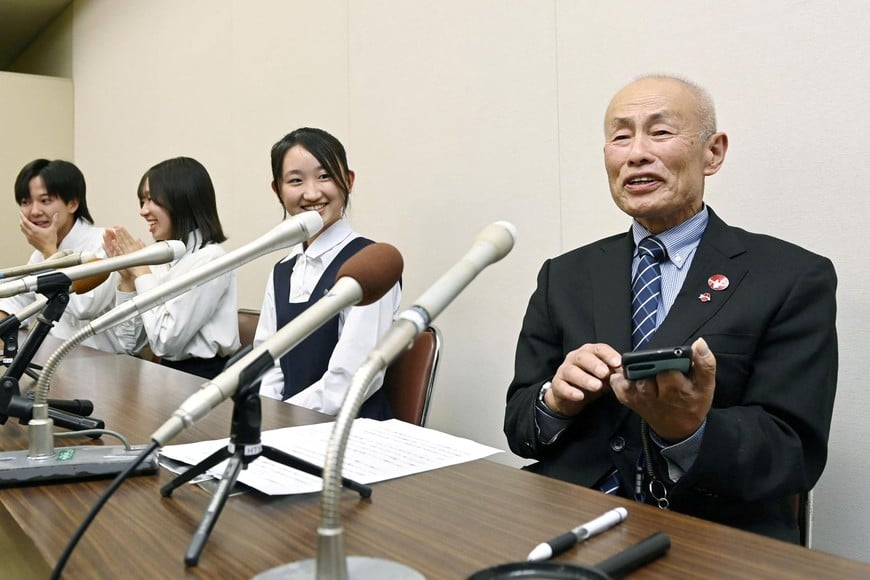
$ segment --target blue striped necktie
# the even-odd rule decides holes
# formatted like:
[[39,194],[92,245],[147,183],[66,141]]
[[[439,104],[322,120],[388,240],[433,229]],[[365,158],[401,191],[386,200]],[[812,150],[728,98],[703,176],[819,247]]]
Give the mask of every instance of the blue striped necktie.
[[661,272],[660,263],[667,259],[667,251],[662,242],[654,236],[649,236],[638,242],[639,262],[637,270],[632,283],[632,343],[634,351],[641,348],[648,342],[655,332],[657,315],[661,300]]
[[[634,351],[640,348],[652,337],[656,329],[657,312],[660,306],[661,286],[661,274],[660,263],[667,258],[667,252],[662,242],[652,235],[640,241],[638,245],[639,257],[639,264],[632,283],[632,343]],[[621,478],[618,470],[614,469],[598,485],[598,489],[607,494],[618,494],[621,487]]]

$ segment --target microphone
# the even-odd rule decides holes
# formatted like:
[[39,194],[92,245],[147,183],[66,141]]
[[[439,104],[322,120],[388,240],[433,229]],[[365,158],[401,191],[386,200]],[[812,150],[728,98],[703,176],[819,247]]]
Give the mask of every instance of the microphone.
[[124,255],[98,260],[45,273],[27,276],[11,281],[0,283],[0,297],[10,297],[26,292],[44,292],[60,288],[69,289],[73,281],[83,280],[82,285],[77,286],[77,291],[91,289],[102,282],[105,278],[94,284],[94,280],[85,280],[115,271],[131,267],[167,263],[180,257],[186,250],[184,243],[175,240],[157,243]]
[[349,306],[370,304],[377,301],[399,281],[403,268],[403,261],[399,251],[389,244],[377,243],[364,247],[345,262],[336,275],[337,281],[325,295],[263,342],[202,387],[187,399],[152,436],[152,440],[163,446],[182,431],[203,417],[223,401],[233,396],[240,385],[242,375],[248,381],[253,382],[272,367],[274,363],[325,323]]
[[369,359],[376,359],[379,367],[378,371],[385,369],[398,355],[411,347],[419,334],[423,332],[428,326],[484,268],[500,260],[512,250],[516,237],[516,229],[513,224],[503,221],[498,221],[484,228],[478,235],[469,251],[434,284],[420,296],[412,306],[401,313],[390,329],[380,340],[369,355]]
[[82,294],[89,292],[94,289],[107,280],[111,272],[107,272],[109,271],[77,280],[72,282],[70,289],[73,293]]
[[318,549],[316,561],[306,560],[271,569],[268,574],[284,578],[311,578],[315,568],[317,578],[347,579],[349,567],[354,578],[422,578],[418,572],[402,564],[379,558],[354,557],[345,558],[339,507],[341,492],[341,470],[352,423],[362,405],[367,388],[378,372],[382,371],[402,352],[411,346],[416,338],[471,281],[486,267],[500,260],[512,250],[516,237],[516,228],[509,222],[499,221],[488,226],[479,233],[470,250],[408,309],[401,313],[396,321],[380,340],[354,375],[346,397],[338,414],[327,447],[322,477],[323,489],[321,500],[321,523],[318,529]]
[[2,269],[0,269],[0,279],[11,278],[54,269],[78,265],[96,259],[96,255],[90,252],[85,251],[73,253],[69,250],[63,250],[40,262],[36,263]]
[[146,292],[139,294],[94,320],[85,328],[90,336],[106,330],[138,315],[218,276],[241,266],[265,254],[305,241],[320,230],[322,226],[322,218],[316,211],[304,212],[284,221],[262,236],[249,243],[226,254],[208,264],[199,267],[178,278],[168,281]]
[[236,268],[262,255],[306,240],[322,228],[322,219],[317,212],[310,211],[298,214],[280,224],[259,238],[179,277],[161,284],[126,301],[93,320],[62,344],[49,358],[44,366],[36,387],[36,404],[44,403],[48,392],[51,378],[57,366],[66,354],[87,338],[141,314],[146,311],[218,276]]
[[[24,456],[16,453],[14,460],[0,466],[0,473],[9,474],[9,478],[15,480],[26,477],[30,480],[46,478],[73,477],[96,473],[116,473],[129,466],[137,456],[122,449],[112,450],[110,446],[100,446],[108,452],[98,457],[86,456],[86,466],[65,466],[65,462],[55,457],[53,442],[53,423],[48,411],[47,396],[51,379],[55,370],[66,355],[85,339],[133,317],[181,294],[188,290],[267,253],[284,248],[307,239],[322,228],[322,219],[317,212],[309,211],[297,215],[283,222],[259,238],[211,262],[128,300],[91,322],[63,343],[46,361],[34,391],[33,418],[29,424],[29,453]],[[156,469],[156,456],[146,461],[144,469]]]
[[17,333],[21,323],[41,311],[48,301],[46,297],[41,295],[37,295],[35,300],[30,305],[26,306],[16,313],[10,314],[0,322],[0,339],[5,340],[8,332],[13,332]]

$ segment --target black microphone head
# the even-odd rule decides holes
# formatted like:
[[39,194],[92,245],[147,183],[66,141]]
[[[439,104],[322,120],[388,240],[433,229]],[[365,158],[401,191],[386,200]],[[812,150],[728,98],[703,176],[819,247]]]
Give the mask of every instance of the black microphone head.
[[400,280],[403,270],[403,258],[399,252],[394,246],[384,243],[372,243],[355,254],[342,265],[336,276],[336,281],[342,277],[351,277],[359,283],[363,291],[363,299],[356,305],[366,305],[376,302]]

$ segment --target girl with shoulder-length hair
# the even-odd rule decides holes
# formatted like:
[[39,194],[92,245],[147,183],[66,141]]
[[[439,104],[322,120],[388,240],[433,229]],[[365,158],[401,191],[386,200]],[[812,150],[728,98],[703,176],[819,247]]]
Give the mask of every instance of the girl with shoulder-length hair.
[[[146,221],[154,241],[179,240],[186,244],[188,250],[181,258],[168,264],[130,268],[120,272],[120,280],[116,292],[116,304],[185,274],[224,255],[226,251],[219,245],[226,240],[218,215],[215,192],[210,176],[202,164],[188,156],[165,160],[150,168],[141,178],[137,193],[141,215]],[[117,326],[112,329],[130,353],[139,353],[147,344],[161,364],[211,379],[222,371],[227,360],[239,347],[236,280],[234,272],[228,272],[200,285]],[[112,256],[128,253],[144,247],[144,242],[134,238],[123,226],[107,230],[103,244],[107,253]]]

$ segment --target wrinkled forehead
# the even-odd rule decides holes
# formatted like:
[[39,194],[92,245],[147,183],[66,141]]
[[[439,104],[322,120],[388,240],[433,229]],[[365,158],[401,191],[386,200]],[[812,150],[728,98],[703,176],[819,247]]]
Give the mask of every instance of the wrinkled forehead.
[[699,123],[700,104],[692,91],[681,82],[671,79],[643,79],[629,85],[616,94],[611,101],[606,112],[604,122],[605,131],[621,126],[660,121],[677,121]]

